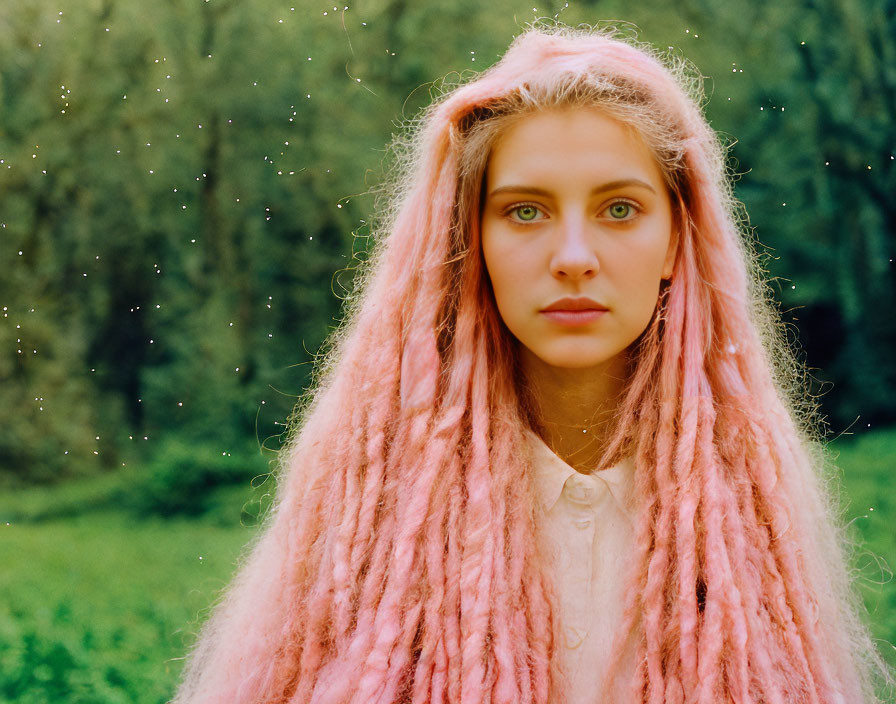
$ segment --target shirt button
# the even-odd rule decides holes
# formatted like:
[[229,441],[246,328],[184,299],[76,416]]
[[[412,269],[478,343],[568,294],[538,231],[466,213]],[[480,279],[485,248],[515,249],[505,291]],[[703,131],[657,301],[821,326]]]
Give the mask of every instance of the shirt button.
[[568,480],[565,487],[565,492],[570,501],[580,504],[593,505],[597,497],[597,489],[592,478],[581,475],[576,476],[571,476]]

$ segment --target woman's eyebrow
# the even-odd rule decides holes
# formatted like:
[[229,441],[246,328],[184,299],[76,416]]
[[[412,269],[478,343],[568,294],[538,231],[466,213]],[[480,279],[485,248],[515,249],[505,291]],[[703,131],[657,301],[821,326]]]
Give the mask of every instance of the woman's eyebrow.
[[[641,179],[623,179],[610,182],[603,184],[592,189],[590,195],[595,195],[600,193],[625,187],[641,187],[655,194],[656,190],[649,184]],[[536,187],[520,185],[506,185],[494,189],[489,195],[490,198],[505,192],[523,193],[548,197],[552,197],[553,193],[548,190]]]

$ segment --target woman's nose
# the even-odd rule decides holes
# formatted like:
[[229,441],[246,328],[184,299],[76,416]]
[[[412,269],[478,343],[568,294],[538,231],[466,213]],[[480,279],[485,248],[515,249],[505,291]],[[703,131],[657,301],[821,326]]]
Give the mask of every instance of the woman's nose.
[[572,279],[589,278],[595,276],[599,269],[599,262],[593,244],[589,242],[586,224],[584,220],[579,218],[567,218],[560,224],[556,246],[551,261],[551,272],[555,277]]

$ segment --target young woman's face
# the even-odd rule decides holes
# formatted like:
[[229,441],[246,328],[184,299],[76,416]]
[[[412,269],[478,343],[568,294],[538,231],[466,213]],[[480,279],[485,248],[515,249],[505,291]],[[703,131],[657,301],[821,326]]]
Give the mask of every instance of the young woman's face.
[[626,350],[648,326],[657,302],[661,279],[671,277],[675,246],[671,203],[659,166],[638,133],[594,108],[577,108],[559,111],[542,111],[522,118],[499,137],[489,157],[481,222],[482,250],[501,317],[513,335],[535,356],[554,367],[583,368],[602,365]]

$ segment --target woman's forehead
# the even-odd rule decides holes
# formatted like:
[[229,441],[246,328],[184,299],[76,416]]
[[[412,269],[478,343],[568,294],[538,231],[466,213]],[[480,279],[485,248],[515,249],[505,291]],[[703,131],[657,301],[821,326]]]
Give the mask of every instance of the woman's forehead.
[[538,185],[532,182],[571,183],[580,181],[641,180],[659,188],[663,183],[662,170],[641,136],[635,129],[595,108],[584,107],[567,109],[538,111],[515,121],[500,134],[492,147],[487,166],[487,187],[489,191],[509,185]]

